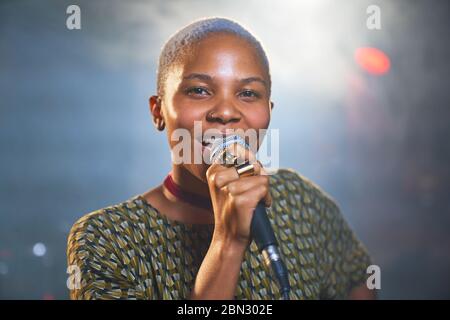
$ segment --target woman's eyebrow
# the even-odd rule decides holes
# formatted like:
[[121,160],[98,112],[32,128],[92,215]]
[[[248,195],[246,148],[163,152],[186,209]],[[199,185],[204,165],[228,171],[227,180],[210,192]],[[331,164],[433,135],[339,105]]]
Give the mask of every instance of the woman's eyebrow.
[[188,75],[184,77],[183,76],[183,80],[189,80],[196,79],[206,81],[212,81],[212,77],[206,74],[198,73],[192,73]]
[[[210,75],[201,73],[192,73],[188,75],[183,77],[183,80],[189,80],[196,79],[206,81],[212,81],[213,79]],[[263,79],[260,77],[253,76],[255,77],[251,77],[240,79],[239,82],[246,84],[253,82],[258,82],[262,83],[267,89],[267,82]]]
[[267,89],[267,84],[265,80],[259,77],[249,77],[247,78],[241,79],[240,82],[246,84],[253,82],[258,82],[262,83]]

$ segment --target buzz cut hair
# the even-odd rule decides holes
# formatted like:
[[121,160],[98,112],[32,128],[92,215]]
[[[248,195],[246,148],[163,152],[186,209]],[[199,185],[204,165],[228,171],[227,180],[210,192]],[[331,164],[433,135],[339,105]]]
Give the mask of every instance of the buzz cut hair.
[[164,97],[165,85],[170,68],[178,62],[182,62],[185,57],[195,45],[202,40],[213,34],[232,34],[246,41],[255,48],[264,68],[266,69],[269,81],[268,83],[269,97],[271,89],[271,76],[269,66],[269,62],[265,51],[259,40],[249,31],[240,24],[230,19],[221,17],[211,17],[199,19],[182,28],[173,34],[167,41],[162,48],[159,58],[159,62],[157,72],[157,93],[160,97]]

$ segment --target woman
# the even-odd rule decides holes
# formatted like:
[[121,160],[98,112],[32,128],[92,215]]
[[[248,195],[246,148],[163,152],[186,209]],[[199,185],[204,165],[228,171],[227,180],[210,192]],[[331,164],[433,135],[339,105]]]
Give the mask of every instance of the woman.
[[[217,164],[182,162],[172,163],[172,171],[161,185],[120,204],[99,210],[82,217],[72,228],[68,241],[68,264],[78,266],[82,282],[70,292],[72,299],[280,299],[280,293],[275,279],[266,265],[250,235],[250,225],[253,211],[259,201],[264,201],[288,271],[291,288],[290,299],[347,298],[372,298],[373,294],[365,286],[367,266],[371,264],[368,254],[344,220],[335,202],[317,186],[292,170],[282,169],[272,175],[265,175],[265,170],[254,158],[252,153],[239,153],[252,161],[254,168],[253,176],[240,177],[235,168]],[[166,130],[171,150],[177,143],[170,138],[176,130],[183,129],[194,137],[190,143],[193,149],[201,147],[194,133],[194,122],[200,121],[203,130],[216,129],[222,132],[226,129],[267,129],[274,103],[270,101],[271,79],[266,55],[259,41],[238,23],[222,18],[211,18],[197,21],[183,28],[170,38],[161,52],[158,71],[157,95],[150,97],[150,109],[156,128],[161,131]]]

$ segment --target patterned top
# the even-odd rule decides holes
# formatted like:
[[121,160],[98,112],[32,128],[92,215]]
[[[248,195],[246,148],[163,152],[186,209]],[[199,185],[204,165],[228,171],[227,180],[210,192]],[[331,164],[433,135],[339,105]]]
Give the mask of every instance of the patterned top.
[[[70,295],[71,299],[188,299],[198,271],[212,238],[213,225],[191,225],[169,220],[139,195],[125,202],[87,214],[76,222],[72,228],[68,240],[67,258],[69,266],[75,266],[79,272],[79,287],[71,290]],[[271,222],[288,270],[291,288],[290,299],[345,299],[352,288],[366,281],[366,270],[370,263],[369,254],[343,218],[334,200],[308,179],[289,169],[279,169],[269,180],[273,202],[267,213]],[[281,299],[275,278],[264,262],[253,240],[245,253],[235,296],[236,299]]]

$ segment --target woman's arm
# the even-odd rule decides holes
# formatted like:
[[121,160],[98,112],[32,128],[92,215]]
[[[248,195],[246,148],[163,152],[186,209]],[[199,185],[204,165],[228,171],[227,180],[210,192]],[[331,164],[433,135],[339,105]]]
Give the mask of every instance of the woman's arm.
[[221,241],[213,239],[199,270],[194,287],[191,294],[191,299],[221,299],[225,300],[234,299],[241,266],[245,253],[246,247],[241,244]]
[[322,213],[320,223],[327,227],[323,230],[328,230],[324,235],[327,240],[323,247],[322,253],[324,264],[327,270],[327,275],[324,282],[324,288],[323,297],[327,299],[374,299],[375,295],[372,290],[368,289],[366,283],[368,277],[367,268],[372,264],[370,256],[366,248],[357,237],[344,218],[337,204],[333,200],[328,200],[326,208]]

